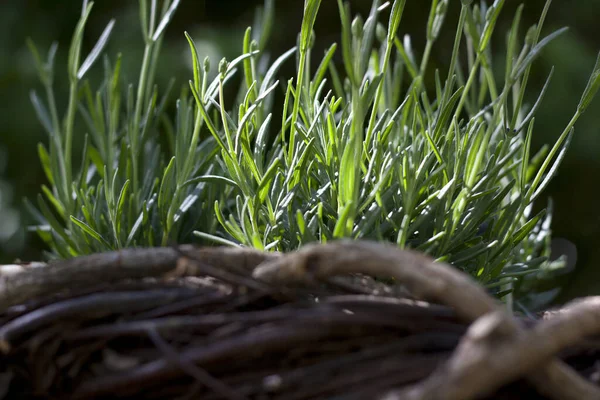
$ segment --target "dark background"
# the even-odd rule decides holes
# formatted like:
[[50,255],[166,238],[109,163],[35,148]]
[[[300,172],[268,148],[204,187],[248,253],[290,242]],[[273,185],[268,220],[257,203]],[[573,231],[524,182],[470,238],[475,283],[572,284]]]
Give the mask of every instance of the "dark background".
[[[22,197],[35,197],[44,180],[37,157],[36,143],[47,139],[36,118],[29,100],[30,89],[41,89],[31,57],[25,43],[26,37],[32,37],[41,53],[45,53],[53,40],[60,42],[55,83],[59,109],[64,109],[66,101],[66,60],[69,41],[80,12],[81,2],[77,0],[50,1],[46,0],[4,0],[0,4],[0,148],[7,152],[0,154],[0,172],[3,161],[8,163],[2,177],[13,193],[4,190],[2,196],[11,195],[14,208],[22,209]],[[557,175],[547,191],[554,203],[554,217],[553,228],[556,253],[568,253],[576,270],[564,278],[563,300],[574,296],[600,293],[600,268],[595,264],[600,256],[600,211],[596,204],[600,169],[600,100],[596,100],[580,120],[570,150]],[[600,16],[600,0],[554,0],[543,30],[543,36],[562,26],[570,26],[570,31],[553,42],[543,53],[535,65],[529,89],[530,96],[536,96],[552,66],[556,66],[554,77],[536,119],[534,145],[536,149],[546,142],[552,145],[572,115],[589,76],[600,46],[600,31],[597,27]],[[241,52],[241,38],[246,27],[252,23],[255,8],[262,0],[183,0],[168,30],[157,80],[163,88],[173,75],[182,83],[190,79],[188,48],[183,32],[188,31],[197,42],[201,56],[210,55],[215,67],[221,57],[226,56],[230,59]],[[142,51],[142,38],[140,33],[137,0],[103,0],[96,3],[87,28],[85,48],[90,49],[110,18],[114,17],[118,20],[106,53],[112,57],[122,51],[125,80],[135,82]],[[277,16],[268,50],[276,56],[294,45],[299,31],[304,0],[275,0]],[[317,37],[315,59],[332,41],[339,41],[339,20],[336,0],[323,0],[316,24]],[[411,34],[416,51],[423,49],[425,27],[430,1],[408,1],[399,34]],[[451,6],[440,38],[434,49],[431,68],[443,68],[449,60],[460,1],[450,0]],[[17,237],[0,249],[0,261],[9,261],[17,257],[27,260],[40,256],[40,244],[35,235],[25,234]],[[494,52],[498,65],[503,65],[505,36],[519,1],[507,0],[496,30]],[[545,0],[527,0],[523,15],[524,29],[537,21]],[[366,16],[372,0],[351,0],[352,10]],[[22,211],[22,224],[27,224],[28,216]],[[541,198],[538,206],[546,206],[547,198]],[[287,70],[285,74],[293,77],[293,70]]]

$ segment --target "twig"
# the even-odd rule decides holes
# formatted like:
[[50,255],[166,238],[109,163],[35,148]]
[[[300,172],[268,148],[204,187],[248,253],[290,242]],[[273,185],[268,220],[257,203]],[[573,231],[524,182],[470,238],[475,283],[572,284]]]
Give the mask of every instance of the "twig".
[[162,338],[156,330],[149,329],[147,333],[150,338],[157,348],[166,356],[167,360],[180,367],[182,371],[183,371],[194,378],[200,383],[205,386],[208,387],[221,396],[226,399],[233,400],[246,400],[247,398],[211,375],[204,370],[184,359]]
[[127,249],[116,252],[103,253],[52,263],[45,267],[29,269],[21,273],[3,277],[0,281],[0,312],[13,305],[20,304],[30,299],[55,293],[73,287],[80,289],[96,285],[100,282],[109,282],[132,278],[138,278],[158,276],[174,269],[178,254],[170,248],[153,248],[151,249]]
[[426,302],[400,298],[374,296],[372,295],[340,295],[336,296],[330,296],[323,300],[323,303],[343,306],[351,308],[360,308],[371,307],[385,314],[402,312],[404,317],[430,317],[449,319],[456,319],[456,313],[449,307]]
[[[127,249],[114,252],[101,253],[52,263],[45,267],[27,269],[14,275],[0,276],[0,313],[11,306],[23,303],[30,299],[48,295],[72,288],[82,289],[95,286],[100,282],[108,283],[123,280],[162,276],[176,269],[178,260],[185,256],[201,262],[205,266],[218,265],[220,270],[231,271],[245,271],[248,275],[255,266],[266,260],[271,260],[279,256],[275,253],[265,253],[247,248],[197,248],[187,245],[176,249],[168,247],[161,248]],[[189,275],[202,273],[198,270],[183,271]],[[245,280],[247,284],[261,285],[259,281]]]
[[[180,356],[188,362],[199,364],[226,360],[233,358],[242,358],[250,353],[255,356],[274,351],[288,349],[302,343],[312,342],[329,337],[335,332],[336,327],[328,324],[316,324],[292,324],[288,326],[274,328],[274,327],[261,328],[239,335],[221,340],[211,346],[194,347],[182,351]],[[75,398],[88,398],[108,394],[114,395],[125,389],[163,380],[180,375],[180,371],[171,364],[164,360],[156,360],[133,370],[128,373],[98,378],[84,382],[74,393]]]
[[[505,321],[498,313],[485,315],[473,324],[447,364],[423,384],[394,396],[389,396],[388,399],[467,399],[490,393],[507,383],[527,373],[545,362],[562,349],[575,344],[588,336],[600,333],[600,296],[570,305],[549,321],[539,324],[532,329],[512,336],[495,335],[496,328]],[[551,381],[566,385],[565,389],[571,399],[597,399],[596,391],[589,391],[585,388],[573,388],[570,381],[563,381],[560,375],[550,372],[554,375],[546,375],[547,380],[538,382],[546,385]]]
[[205,306],[213,306],[217,304],[222,304],[232,300],[239,294],[234,292],[230,293],[225,293],[219,291],[207,294],[203,293],[191,298],[185,299],[160,306],[151,310],[139,313],[131,319],[140,321],[156,318],[168,315],[191,309],[200,309]]
[[[207,301],[206,292],[202,300],[169,305],[162,299],[160,309],[154,312],[168,317],[148,320],[153,314],[144,314],[143,320],[96,326],[61,336],[68,340],[105,340],[109,337],[146,334],[149,329],[156,334],[152,338],[168,359],[151,361],[124,373],[83,380],[75,395],[81,397],[117,393],[151,385],[158,380],[180,376],[184,371],[200,380],[201,365],[227,361],[233,358],[247,361],[271,352],[286,351],[320,341],[341,337],[364,337],[365,333],[379,335],[383,332],[425,332],[439,326],[458,338],[466,326],[456,323],[456,317],[472,324],[449,360],[426,379],[407,390],[390,392],[388,399],[428,399],[467,400],[490,392],[524,375],[542,393],[552,399],[600,399],[600,389],[553,356],[564,349],[582,342],[587,336],[600,333],[600,298],[591,298],[546,314],[545,319],[534,324],[525,324],[508,313],[504,306],[491,297],[467,275],[444,263],[438,263],[424,255],[381,243],[358,241],[342,241],[323,245],[310,245],[297,252],[284,255],[260,252],[244,248],[196,248],[189,246],[173,248],[131,249],[79,258],[0,277],[0,314],[12,306],[50,295],[90,290],[102,283],[112,285],[125,281],[154,277],[166,279],[188,276],[212,276],[237,293],[247,293],[243,301],[266,295],[277,304],[279,294],[298,299],[294,292],[273,284],[333,282],[337,289],[356,291],[354,283],[332,279],[335,275],[356,273],[371,276],[393,277],[417,299],[434,300],[442,305],[433,306],[413,301],[366,296],[327,296],[320,298],[320,307],[298,307],[302,302],[292,304],[295,308],[289,312],[283,307],[268,310],[226,313],[211,308],[212,315],[175,316],[171,313]],[[115,291],[102,294],[87,294],[45,305],[16,317],[0,328],[0,345],[9,350],[10,341],[57,319],[76,314],[85,318],[95,318],[94,310],[105,313],[117,306],[120,314],[128,304]],[[164,340],[157,333],[176,328],[204,332],[212,338],[209,346],[191,343],[175,356],[164,349]],[[392,374],[378,375],[379,389],[407,384]],[[347,370],[349,375],[336,377],[336,382],[352,384],[354,366]],[[406,360],[387,360],[402,371]],[[148,299],[135,301],[128,299],[136,311]],[[371,284],[366,293],[373,293],[376,287]],[[228,386],[238,388],[226,379]]]
[[253,276],[266,282],[279,283],[312,283],[315,279],[324,280],[336,275],[352,273],[361,273],[373,276],[393,277],[402,284],[406,285],[409,291],[418,298],[438,301],[454,309],[458,315],[468,321],[472,321],[489,312],[498,310],[501,306],[467,275],[446,264],[436,263],[429,257],[419,253],[399,249],[394,246],[380,243],[364,241],[340,241],[322,245],[308,245],[296,252],[287,254],[277,259],[263,263],[254,270]]
[[[398,354],[401,363],[406,363],[405,355],[423,349],[430,351],[434,348],[440,352],[444,352],[444,356],[449,351],[458,343],[459,335],[433,332],[405,337],[401,340],[395,340],[390,343],[378,344],[348,355],[344,355],[307,367],[302,367],[264,379],[264,385],[271,393],[281,392],[293,386],[300,386],[306,381],[315,382],[309,377],[318,377],[327,381],[332,379],[332,371],[336,372],[353,365],[363,372],[367,370],[366,365],[369,361],[373,364],[380,364],[387,354]],[[397,385],[402,383],[407,376],[395,376],[393,384]],[[284,392],[286,396],[290,397],[289,392]],[[369,385],[373,385],[371,379],[365,379],[370,381]]]
[[291,319],[306,318],[310,316],[328,316],[332,314],[332,309],[311,310],[303,312],[293,309],[278,308],[269,310],[221,314],[213,314],[197,316],[172,316],[141,321],[133,321],[94,326],[73,333],[66,336],[67,340],[80,340],[84,339],[121,336],[138,336],[145,333],[150,329],[161,333],[172,330],[192,329],[209,331],[228,324],[243,323],[251,325]]
[[83,317],[99,317],[113,313],[120,313],[144,310],[168,302],[190,297],[190,291],[179,288],[152,290],[136,292],[116,292],[98,293],[57,302],[40,308],[16,318],[0,327],[0,351],[6,354],[11,350],[11,342],[21,335],[35,330],[48,323],[70,316]]
[[[254,277],[265,281],[283,283],[310,282],[316,279],[323,280],[335,275],[351,273],[363,273],[368,275],[393,277],[405,285],[418,298],[436,300],[453,308],[459,316],[471,322],[490,314],[472,329],[478,330],[490,323],[489,318],[494,318],[493,336],[509,337],[516,341],[523,340],[524,330],[497,301],[493,299],[467,275],[447,264],[434,262],[431,258],[415,252],[403,250],[389,244],[361,241],[340,241],[324,245],[309,245],[299,251],[261,265],[254,270]],[[545,349],[549,364],[537,371],[532,370],[545,360],[535,359],[522,372],[530,373],[533,385],[554,399],[600,399],[600,390],[577,375],[561,361],[550,358],[557,351],[549,352],[550,347]],[[408,397],[394,397],[390,398],[466,400],[474,397],[481,388],[461,381],[448,381],[454,390],[442,392],[427,388],[437,388],[444,379],[440,377],[441,373],[436,373],[408,393],[417,393]],[[458,367],[457,377],[471,366],[471,360],[481,359],[470,353],[463,359],[464,353],[458,352],[442,371]],[[507,382],[507,377],[497,373],[492,377],[499,382]],[[492,357],[489,353],[485,361],[496,362],[497,349]],[[474,387],[472,392],[461,391],[460,386]],[[524,346],[519,348],[525,356],[528,352]],[[467,335],[462,348],[470,343]],[[486,371],[485,367],[478,366],[478,371]],[[504,364],[510,369],[514,363]],[[553,380],[545,380],[549,376],[557,378]]]

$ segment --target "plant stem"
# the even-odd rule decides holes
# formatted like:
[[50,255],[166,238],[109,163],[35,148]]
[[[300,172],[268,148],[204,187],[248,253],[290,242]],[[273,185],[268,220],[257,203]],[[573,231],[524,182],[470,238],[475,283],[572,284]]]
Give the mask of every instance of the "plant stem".
[[132,128],[130,132],[130,141],[132,157],[131,156],[132,168],[132,181],[133,189],[132,193],[136,195],[139,193],[139,184],[138,180],[139,168],[139,160],[140,150],[138,146],[139,145],[142,108],[146,91],[146,87],[148,83],[148,74],[152,57],[153,43],[148,39],[145,46],[137,93],[135,110]]
[[68,215],[72,215],[74,211],[74,205],[71,193],[72,175],[73,164],[72,159],[72,147],[74,127],[74,123],[77,104],[77,97],[78,85],[76,80],[72,80],[70,85],[68,109],[65,124],[65,181],[63,181],[66,199],[64,199],[65,203],[65,208]]
[[295,95],[291,120],[289,140],[289,154],[288,158],[291,163],[294,158],[295,144],[295,136],[296,122],[298,117],[300,105],[300,100],[302,92],[302,87],[303,83],[305,66],[306,62],[306,49],[301,46],[300,51],[299,59],[298,72],[296,86]]
[[478,55],[475,60],[468,79],[456,109],[454,115],[457,119],[459,117],[470,89],[476,76],[476,75],[480,61],[480,56]]
[[234,146],[232,140],[230,131],[229,126],[225,112],[224,96],[223,85],[223,79],[221,79],[219,85],[219,94],[220,106],[219,108],[222,121],[223,127],[225,134],[230,153],[232,154],[232,158],[235,158],[237,161],[237,150]]
[[389,62],[391,57],[391,52],[393,45],[393,37],[391,40],[387,40],[386,48],[382,65],[381,79],[378,85],[373,105],[366,136],[364,142],[365,150],[364,154],[368,155],[367,147],[371,140],[376,119],[378,113],[379,105],[382,93]]
[[421,62],[419,75],[423,78],[426,69],[433,45],[434,41],[432,40],[427,40],[423,56]]

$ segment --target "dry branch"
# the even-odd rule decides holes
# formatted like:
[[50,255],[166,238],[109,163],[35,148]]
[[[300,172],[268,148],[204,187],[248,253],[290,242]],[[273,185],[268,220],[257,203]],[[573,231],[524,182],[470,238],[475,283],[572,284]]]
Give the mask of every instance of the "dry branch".
[[[13,305],[23,303],[30,299],[54,293],[75,287],[79,289],[93,287],[100,282],[110,283],[126,279],[137,279],[162,276],[176,272],[178,261],[182,260],[184,254],[202,262],[204,268],[217,265],[216,273],[228,271],[251,271],[260,263],[277,257],[277,253],[264,253],[245,248],[195,248],[191,246],[182,246],[178,248],[170,248],[126,249],[114,252],[101,253],[53,263],[43,268],[34,268],[12,275],[0,276],[0,312]],[[197,270],[186,273],[198,275],[202,272]],[[200,265],[196,263],[197,268],[201,269]]]
[[[312,245],[282,256],[243,248],[170,248],[132,249],[64,261],[0,277],[0,364],[0,381],[29,370],[38,394],[50,390],[60,394],[71,377],[84,376],[76,385],[74,396],[82,399],[104,395],[133,395],[141,390],[148,398],[172,398],[184,395],[213,399],[293,399],[326,398],[345,392],[348,399],[375,398],[384,394],[386,399],[469,399],[489,395],[524,376],[541,393],[552,399],[600,399],[600,389],[558,358],[557,354],[581,354],[587,348],[598,348],[589,337],[600,333],[600,298],[590,298],[544,314],[544,320],[525,323],[509,314],[503,305],[491,297],[466,274],[426,256],[384,244],[359,241],[342,241],[323,245]],[[88,363],[101,348],[107,356],[103,366]],[[388,286],[370,277],[392,277],[403,286]],[[393,298],[400,293],[410,293],[410,299]],[[171,382],[165,387],[156,388],[156,382]]]
[[[538,354],[524,346],[516,346],[522,352],[515,355],[529,361],[520,368],[515,368],[513,363],[504,364],[499,362],[503,368],[488,368],[490,363],[494,364],[505,355],[497,350],[487,352],[473,350],[473,333],[477,338],[476,343],[498,342],[498,336],[508,338],[511,346],[523,340],[524,330],[514,318],[467,275],[444,263],[439,263],[424,255],[381,243],[361,241],[341,241],[327,245],[309,245],[299,251],[260,265],[253,271],[256,278],[270,282],[288,283],[309,282],[315,279],[325,279],[335,275],[351,273],[363,273],[374,276],[393,277],[407,286],[411,292],[420,298],[438,301],[453,308],[457,314],[471,322],[484,318],[473,326],[449,364],[417,387],[400,395],[395,395],[389,398],[417,400],[426,399],[466,400],[481,395],[482,388],[493,390],[522,373],[529,373],[533,376],[532,383],[554,399],[600,399],[600,389],[579,377],[560,361],[550,359],[541,372],[535,370],[545,359],[528,356]],[[545,341],[540,341],[535,344],[545,348],[539,352],[549,358],[561,349]],[[600,332],[592,332],[576,327],[575,332],[580,333],[578,340],[582,335]],[[587,316],[588,327],[600,328],[590,323],[596,318]],[[554,376],[557,380],[545,380],[549,376]],[[580,319],[580,314],[573,314]]]

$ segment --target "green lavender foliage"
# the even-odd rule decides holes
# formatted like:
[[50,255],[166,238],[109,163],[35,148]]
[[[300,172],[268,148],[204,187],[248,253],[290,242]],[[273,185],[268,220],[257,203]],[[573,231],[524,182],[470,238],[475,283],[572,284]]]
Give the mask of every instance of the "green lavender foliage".
[[[194,227],[202,226],[213,230],[215,225],[210,205],[217,197],[225,178],[211,175],[216,147],[213,140],[198,140],[202,121],[196,117],[189,93],[182,92],[176,104],[175,119],[166,117],[165,107],[172,85],[161,95],[154,83],[155,68],[159,59],[162,36],[180,1],[164,1],[160,9],[156,0],[140,0],[140,18],[145,48],[137,84],[125,83],[120,75],[121,54],[113,61],[101,55],[115,21],[110,22],[88,56],[81,63],[81,46],[86,21],[94,4],[83,1],[82,14],[70,45],[67,71],[70,87],[69,104],[64,116],[60,117],[54,98],[53,84],[55,76],[54,56],[58,45],[53,45],[44,61],[33,44],[29,42],[45,92],[46,102],[34,91],[31,96],[36,112],[49,136],[49,148],[38,144],[38,152],[50,186],[43,186],[36,207],[29,203],[29,208],[38,221],[37,232],[50,248],[53,256],[65,258],[126,247],[163,245],[189,237]],[[86,73],[99,60],[102,64],[105,80],[94,90],[85,78]],[[76,166],[73,157],[73,138],[77,126],[78,134],[85,135],[80,165]]]
[[[406,2],[398,0],[391,4],[374,1],[369,17],[351,19],[349,6],[338,1],[342,26],[341,45],[332,44],[315,72],[310,70],[312,26],[320,1],[307,1],[298,47],[281,56],[271,67],[288,58],[297,60],[297,76],[283,84],[285,97],[283,117],[272,118],[270,111],[274,72],[257,70],[262,53],[251,54],[256,42],[245,43],[244,84],[232,110],[225,109],[226,99],[220,98],[219,116],[202,115],[219,145],[225,175],[236,183],[226,202],[215,202],[215,210],[222,228],[222,235],[244,245],[286,251],[312,241],[324,242],[342,237],[379,239],[430,253],[465,270],[492,287],[509,289],[518,276],[539,272],[549,254],[550,214],[543,211],[532,216],[532,204],[553,176],[567,149],[574,125],[593,96],[599,81],[597,64],[578,108],[556,143],[534,155],[529,155],[536,114],[553,72],[532,106],[523,104],[531,65],[539,53],[565,28],[542,37],[542,27],[550,2],[546,4],[538,24],[528,29],[524,42],[519,40],[521,7],[507,36],[507,61],[503,80],[498,80],[489,45],[503,1],[497,1],[490,6],[463,1],[449,71],[428,71],[428,59],[446,15],[448,1],[433,1],[426,31],[426,46],[420,59],[409,37],[399,38],[397,34]],[[429,93],[423,83],[425,74],[435,73],[435,91]],[[388,24],[377,22],[385,7],[391,7]],[[230,69],[222,62],[220,93]],[[331,59],[339,50],[344,64],[336,66]],[[200,96],[194,96],[200,109],[210,104]],[[265,133],[270,130],[273,139],[265,146]],[[191,42],[195,66],[198,57]],[[195,92],[198,86],[197,78],[191,85]]]
[[[54,46],[44,62],[33,49],[47,97],[45,106],[36,94],[31,97],[50,138],[50,148],[38,147],[49,182],[38,199],[39,233],[57,256],[64,257],[130,246],[145,246],[192,240],[190,232],[206,241],[287,252],[313,241],[325,242],[339,238],[361,238],[397,242],[398,246],[427,252],[472,274],[500,295],[514,291],[519,277],[533,279],[553,266],[548,262],[551,212],[532,213],[532,205],[555,173],[567,149],[576,122],[592,100],[600,84],[600,65],[596,64],[580,103],[556,143],[530,155],[536,113],[553,73],[531,106],[524,101],[532,64],[543,49],[566,29],[542,35],[549,0],[537,24],[526,30],[523,41],[520,6],[507,36],[506,65],[495,65],[489,45],[504,1],[498,0],[491,5],[463,0],[448,71],[431,70],[428,63],[448,10],[448,0],[433,0],[425,32],[427,41],[420,57],[409,36],[399,36],[406,0],[374,1],[368,17],[352,17],[349,5],[338,0],[342,28],[340,42],[332,44],[322,57],[313,53],[314,23],[322,0],[306,0],[298,45],[268,63],[265,48],[273,22],[273,0],[267,0],[253,29],[246,30],[239,58],[219,62],[217,78],[209,80],[210,60],[202,58],[188,34],[194,77],[180,92],[174,119],[164,111],[168,90],[160,97],[152,79],[160,48],[160,38],[179,1],[165,2],[160,13],[156,1],[140,0],[140,13],[146,48],[137,85],[124,85],[119,74],[119,58],[113,63],[104,58],[105,80],[95,92],[83,78],[109,37],[112,21],[84,63],[79,62],[81,39],[91,4],[84,3],[84,11],[72,42],[68,69],[72,98],[65,117],[60,121],[52,96]],[[74,171],[72,144],[76,114],[86,123],[86,136],[81,165]],[[296,62],[296,76],[277,80],[282,64]],[[234,100],[224,97],[235,74],[243,81]],[[428,89],[423,82],[433,73],[435,86]],[[310,69],[316,56],[320,61],[315,71]],[[342,57],[339,65],[333,61],[336,53]]]

